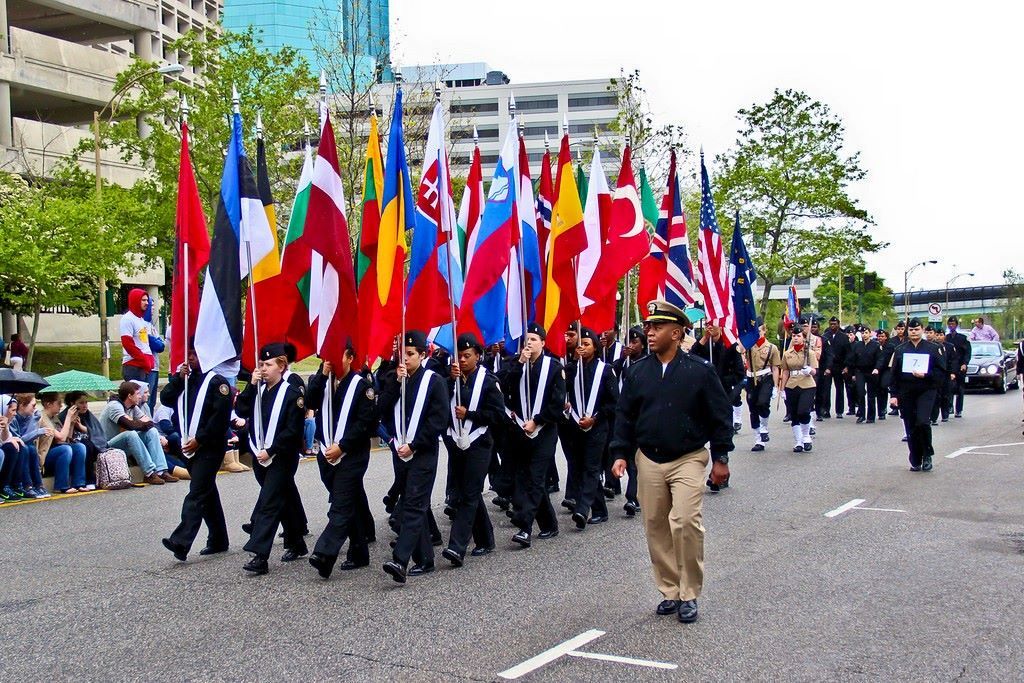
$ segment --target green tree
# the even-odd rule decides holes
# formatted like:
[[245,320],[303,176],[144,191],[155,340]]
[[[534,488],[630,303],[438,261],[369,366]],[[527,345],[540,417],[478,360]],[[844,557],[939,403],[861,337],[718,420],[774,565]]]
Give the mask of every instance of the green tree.
[[772,287],[789,281],[791,277],[817,277],[828,264],[859,257],[884,247],[870,235],[871,217],[849,193],[850,185],[865,178],[866,172],[860,165],[859,153],[848,154],[844,148],[844,125],[827,106],[796,90],[776,90],[771,101],[738,110],[741,127],[735,148],[717,157],[716,203],[719,208],[739,207],[751,254],[764,285],[759,309],[765,313]]
[[1007,303],[1005,310],[993,316],[993,324],[999,331],[1002,338],[1015,341],[1021,339],[1024,328],[1024,275],[1011,268],[1003,272],[1004,283],[1007,289],[1006,293]]
[[[875,271],[866,271],[863,264],[840,266],[833,264],[822,270],[822,283],[813,291],[817,311],[826,316],[835,315],[845,321],[853,320],[874,326],[881,320],[890,320],[896,315],[892,290],[884,284],[883,280]],[[839,306],[840,287],[842,287],[842,311]],[[842,282],[852,278],[853,289],[847,286],[851,282]]]

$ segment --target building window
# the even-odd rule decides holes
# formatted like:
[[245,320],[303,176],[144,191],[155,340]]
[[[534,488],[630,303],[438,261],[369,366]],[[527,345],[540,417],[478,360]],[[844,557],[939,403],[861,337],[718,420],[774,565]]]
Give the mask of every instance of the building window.
[[[498,127],[482,127],[478,129],[478,139],[485,140],[491,139],[496,140],[498,137]],[[455,129],[451,133],[451,140],[471,140],[473,136],[472,128]]]
[[606,108],[618,106],[618,99],[616,94],[596,94],[592,95],[570,96],[568,100],[569,109]]
[[552,98],[517,100],[517,110],[522,111],[541,112],[558,111],[558,101],[556,96]]
[[474,102],[467,103],[461,102],[453,102],[451,106],[451,114],[458,114],[491,113],[498,113],[498,103],[495,99],[494,101]]

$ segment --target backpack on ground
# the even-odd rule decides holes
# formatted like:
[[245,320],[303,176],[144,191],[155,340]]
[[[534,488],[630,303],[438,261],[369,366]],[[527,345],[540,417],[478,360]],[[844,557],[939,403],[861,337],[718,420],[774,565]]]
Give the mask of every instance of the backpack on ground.
[[96,480],[98,488],[108,490],[117,490],[133,487],[126,453],[120,449],[109,449],[98,454],[96,458],[95,467]]

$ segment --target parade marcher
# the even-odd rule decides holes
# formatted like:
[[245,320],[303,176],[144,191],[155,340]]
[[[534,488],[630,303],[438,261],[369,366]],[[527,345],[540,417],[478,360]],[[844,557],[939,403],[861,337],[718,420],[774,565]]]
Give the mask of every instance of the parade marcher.
[[469,541],[473,538],[475,545],[472,556],[489,554],[495,547],[493,527],[482,496],[484,482],[492,455],[492,430],[505,422],[504,400],[496,378],[482,363],[483,347],[474,333],[462,333],[457,340],[457,363],[452,364],[448,386],[450,401],[450,419],[444,441],[450,463],[452,494],[451,503],[455,510],[448,545],[441,553],[455,568],[463,566]]
[[[891,387],[892,373],[892,359],[896,349],[901,345],[907,341],[906,332],[906,321],[901,320],[894,326],[894,333],[887,343],[887,347],[883,347],[883,363],[889,370],[889,374],[886,380],[887,392],[890,385]],[[889,416],[898,416],[900,412],[896,408],[889,405]]]
[[848,357],[847,375],[854,377],[856,389],[856,412],[858,424],[875,422],[877,404],[876,399],[876,389],[880,371],[877,367],[881,356],[881,348],[878,342],[872,338],[870,329],[862,325],[859,332],[860,338],[852,344]]
[[[812,315],[803,317],[801,321],[805,344],[810,350],[815,357],[818,365],[820,368],[823,351],[823,343],[822,338],[818,335],[819,327],[818,319]],[[817,421],[817,389],[815,386],[815,400],[812,405],[810,427],[810,434],[813,436],[816,432],[815,425]],[[848,375],[848,382],[852,383],[852,375]],[[852,399],[850,402],[852,411]]]
[[705,323],[702,337],[690,348],[690,353],[709,361],[714,368],[733,407],[733,424],[734,432],[738,432],[741,427],[741,411],[742,407],[741,396],[745,378],[745,370],[742,357],[735,344],[727,345],[720,326]]
[[546,332],[538,323],[530,323],[527,328],[526,341],[518,359],[509,373],[504,388],[506,408],[518,428],[510,431],[508,448],[516,452],[516,478],[514,512],[511,521],[519,530],[512,538],[513,542],[528,548],[532,542],[532,531],[535,520],[540,529],[539,538],[548,539],[558,535],[558,524],[546,484],[547,474],[553,462],[558,438],[557,425],[563,420],[566,391],[564,369],[556,359],[543,353],[543,348]]
[[[489,431],[492,441],[492,453],[488,471],[489,486],[497,493],[491,502],[504,511],[509,510],[514,488],[515,471],[513,454],[505,448],[509,429],[518,428],[506,417],[490,427]],[[503,386],[508,372],[516,361],[515,356],[506,355],[504,341],[490,346],[481,362],[498,381],[499,386]]]
[[[625,355],[613,363],[613,367],[617,380],[617,390],[621,394],[625,371],[648,354],[647,339],[641,326],[635,326],[629,329],[628,342],[625,349]],[[626,473],[629,478],[626,486],[624,511],[628,516],[633,517],[641,510],[637,496],[637,478],[635,460],[627,463]],[[614,476],[611,470],[614,461],[611,455],[610,442],[614,435],[614,415],[609,428],[609,444],[606,448],[605,481],[604,487],[606,498],[612,498],[621,492],[621,479]]]
[[763,320],[758,319],[758,326],[760,336],[751,349],[747,349],[747,388],[746,395],[754,441],[751,450],[756,452],[765,450],[765,444],[769,442],[769,420],[773,395],[779,385],[781,361],[781,355],[777,346],[766,339],[766,327]]
[[893,358],[890,391],[891,395],[890,404],[899,409],[906,431],[911,471],[931,471],[933,466],[932,459],[933,454],[930,416],[936,395],[936,387],[945,369],[944,351],[938,346],[922,338],[922,323],[916,318],[912,318],[907,325],[908,341],[896,349]]
[[850,350],[850,344],[847,335],[840,327],[840,320],[834,316],[829,319],[828,329],[822,334],[823,349],[822,362],[822,388],[819,392],[823,398],[818,404],[824,412],[819,414],[823,419],[831,416],[832,403],[830,394],[834,385],[835,391],[835,415],[836,419],[842,419],[844,410],[845,382],[843,371],[847,366],[847,356]]
[[209,555],[228,551],[229,540],[225,519],[216,483],[217,474],[223,461],[232,403],[230,386],[223,377],[212,372],[202,373],[194,347],[190,343],[187,358],[170,377],[160,395],[162,405],[173,407],[173,418],[182,437],[181,452],[191,479],[188,493],[183,501],[180,523],[168,538],[162,539],[162,543],[180,561],[185,561],[203,522],[207,525],[208,535],[205,547],[200,551],[200,555]]
[[658,615],[676,614],[680,622],[691,623],[698,618],[697,601],[702,591],[704,530],[701,517],[706,470],[709,459],[713,460],[711,479],[718,486],[729,477],[728,459],[733,446],[730,403],[710,363],[679,348],[685,329],[691,325],[685,313],[676,306],[661,300],[649,302],[644,325],[651,354],[627,368],[615,420],[615,434],[611,446],[616,477],[624,474],[628,462],[635,459],[638,470],[640,502],[655,582],[664,599],[655,609]]
[[[565,333],[566,355],[560,360],[563,367],[577,361],[576,349],[579,342],[579,335],[580,325],[579,321],[574,321],[569,324]],[[567,458],[566,495],[561,505],[571,510],[576,502],[571,492],[576,490],[578,486],[576,482],[572,481],[573,473]],[[546,485],[548,493],[557,493],[559,489],[559,477],[556,461],[552,459],[546,479]],[[563,432],[567,426],[565,420],[560,420],[557,425],[557,429],[559,436],[559,441],[564,441]]]
[[242,569],[258,575],[267,573],[269,557],[278,525],[283,526],[285,551],[281,559],[286,562],[296,560],[309,553],[303,538],[305,530],[304,516],[294,504],[299,498],[294,479],[302,447],[305,412],[305,402],[302,392],[284,377],[288,367],[288,350],[285,343],[275,342],[263,346],[259,353],[259,364],[252,374],[252,381],[238,397],[235,412],[246,421],[246,442],[254,455],[253,470],[262,487],[253,512],[250,539],[243,548],[254,556]]
[[617,382],[610,364],[598,358],[599,336],[592,330],[583,326],[579,332],[579,342],[576,349],[579,361],[568,365],[566,369],[567,418],[562,442],[573,476],[567,480],[575,483],[573,494],[576,503],[571,516],[578,530],[584,530],[588,524],[598,524],[607,521],[608,515],[602,484],[602,462],[607,440],[607,432],[618,397]]
[[316,456],[322,480],[329,493],[328,522],[308,560],[325,580],[331,575],[341,548],[347,539],[349,543],[346,560],[338,567],[342,570],[350,570],[370,565],[365,525],[369,516],[363,480],[370,460],[370,439],[377,434],[378,414],[373,384],[353,369],[355,357],[350,345],[345,351],[340,367],[335,368],[330,362],[324,361],[316,374],[309,378],[306,406],[316,409],[316,434],[322,446]]
[[611,328],[600,333],[600,343],[598,351],[599,358],[604,362],[610,365],[623,356],[624,352],[624,344],[618,338],[619,327],[617,323]]
[[[972,352],[970,340],[959,329],[959,324],[957,316],[949,316],[948,321],[948,332],[945,339],[954,346],[956,351],[957,362],[955,371],[956,377],[950,392],[950,402],[954,404],[950,409],[956,418],[962,418],[965,390],[967,365],[971,358]],[[1022,367],[1018,365],[1018,369]]]
[[953,398],[953,390],[956,380],[959,361],[956,350],[953,344],[947,340],[944,330],[936,327],[930,341],[943,349],[945,362],[945,371],[937,383],[936,402],[931,412],[931,422],[933,426],[937,425],[941,414],[941,421],[944,423],[949,421],[950,408]]
[[[396,369],[395,381],[388,382],[383,389],[379,404],[382,420],[393,435],[398,455],[405,469],[405,482],[401,505],[400,525],[391,560],[383,564],[383,570],[399,583],[405,583],[407,576],[417,576],[435,571],[431,525],[430,498],[437,472],[439,440],[449,421],[449,402],[444,379],[425,367],[427,356],[427,341],[424,332],[414,330],[406,333],[403,342],[403,361]],[[415,565],[407,570],[410,559]]]
[[782,355],[782,369],[780,381],[784,386],[787,408],[791,417],[791,426],[794,438],[793,453],[812,451],[811,418],[816,392],[815,376],[817,371],[817,358],[806,344],[802,331],[796,330],[792,337],[789,349]]
[[876,387],[876,416],[879,421],[886,420],[888,405],[888,388],[891,375],[889,364],[895,347],[890,347],[890,338],[887,330],[879,328],[876,332],[876,336],[880,349],[876,366],[878,373]]

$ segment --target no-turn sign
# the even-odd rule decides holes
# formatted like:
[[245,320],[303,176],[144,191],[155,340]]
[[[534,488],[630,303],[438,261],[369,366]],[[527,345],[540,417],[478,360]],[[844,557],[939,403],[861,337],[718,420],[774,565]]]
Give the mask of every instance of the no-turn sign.
[[942,306],[938,303],[930,303],[928,307],[929,318],[929,322],[941,322],[942,318]]

